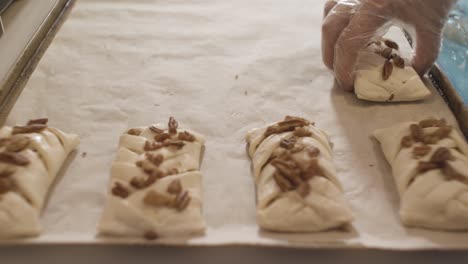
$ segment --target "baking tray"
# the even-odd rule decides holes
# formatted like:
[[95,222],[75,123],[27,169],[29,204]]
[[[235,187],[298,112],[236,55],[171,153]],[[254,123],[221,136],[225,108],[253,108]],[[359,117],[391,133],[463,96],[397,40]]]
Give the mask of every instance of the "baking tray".
[[[2,87],[0,87],[0,124],[4,124],[5,120],[34,70],[40,60],[73,7],[75,0],[59,0],[44,20],[36,32],[30,40],[21,54],[17,59],[15,64],[5,77]],[[9,1],[3,2],[10,4]]]
[[[467,233],[441,232],[402,227],[398,218],[398,198],[390,168],[384,158],[377,143],[369,137],[373,130],[404,121],[421,119],[430,114],[445,118],[449,123],[456,124],[455,117],[428,80],[433,96],[421,102],[388,104],[367,102],[358,99],[352,94],[334,87],[332,75],[324,68],[320,56],[320,35],[321,11],[313,7],[325,1],[271,2],[244,0],[229,2],[209,1],[184,3],[152,1],[122,1],[116,2],[83,0],[78,3],[69,19],[30,79],[27,87],[11,112],[6,123],[10,125],[26,122],[30,118],[48,116],[51,125],[80,135],[82,142],[63,172],[53,191],[42,218],[44,232],[36,239],[2,241],[2,244],[92,244],[203,246],[237,245],[318,248],[377,248],[391,250],[468,249]],[[204,236],[192,238],[165,238],[151,242],[135,239],[96,238],[96,225],[104,205],[111,163],[114,158],[120,133],[131,127],[167,122],[168,116],[175,116],[182,127],[192,129],[204,135],[207,139],[205,155],[201,168],[204,189],[203,202],[207,231]],[[273,233],[260,230],[255,222],[255,191],[244,139],[248,130],[282,119],[286,115],[297,115],[316,121],[318,127],[328,131],[334,144],[334,161],[347,198],[356,216],[352,226],[344,230],[306,234]],[[258,10],[265,8],[269,10],[258,15]]]

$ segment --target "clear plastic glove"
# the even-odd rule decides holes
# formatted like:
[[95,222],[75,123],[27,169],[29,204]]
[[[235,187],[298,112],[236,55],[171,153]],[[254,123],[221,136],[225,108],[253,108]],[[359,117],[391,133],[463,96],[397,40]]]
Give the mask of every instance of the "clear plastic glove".
[[322,28],[322,55],[325,65],[334,71],[336,80],[341,87],[349,91],[353,90],[354,79],[355,75],[354,70],[359,50],[365,48],[368,43],[385,34],[392,23],[400,25],[413,35],[413,39],[416,43],[414,56],[412,60],[412,65],[421,76],[427,72],[438,56],[440,47],[442,30],[450,10],[457,0],[329,0],[325,6],[324,16]]

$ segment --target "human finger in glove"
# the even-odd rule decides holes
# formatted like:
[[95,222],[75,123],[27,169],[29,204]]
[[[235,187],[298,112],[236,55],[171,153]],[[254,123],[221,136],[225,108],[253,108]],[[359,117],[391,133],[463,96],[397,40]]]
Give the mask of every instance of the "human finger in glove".
[[412,65],[421,76],[427,72],[438,56],[441,43],[441,34],[450,9],[455,4],[457,0],[329,0],[325,6],[322,28],[322,55],[325,65],[333,71],[339,86],[348,91],[352,91],[355,77],[354,68],[357,60],[358,52],[374,39],[383,35],[392,23],[400,25],[413,34],[413,38],[416,42]]

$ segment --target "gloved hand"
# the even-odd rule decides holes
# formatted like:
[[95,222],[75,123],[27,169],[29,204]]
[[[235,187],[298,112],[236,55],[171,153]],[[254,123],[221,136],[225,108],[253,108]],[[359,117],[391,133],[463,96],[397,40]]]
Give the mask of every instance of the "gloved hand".
[[352,91],[355,77],[354,70],[358,52],[374,39],[382,36],[388,29],[391,23],[395,22],[409,31],[416,42],[415,51],[412,61],[412,65],[421,76],[427,72],[438,56],[441,42],[441,33],[451,7],[455,4],[457,0],[329,0],[325,6],[324,16],[322,28],[322,55],[325,65],[334,71],[335,77],[339,85],[348,91]]

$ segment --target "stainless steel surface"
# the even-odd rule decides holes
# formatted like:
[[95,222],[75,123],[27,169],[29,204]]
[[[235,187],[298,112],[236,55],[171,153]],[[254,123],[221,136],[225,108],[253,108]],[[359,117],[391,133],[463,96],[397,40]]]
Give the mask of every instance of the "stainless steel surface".
[[6,10],[13,0],[0,0],[0,37],[2,37],[2,36],[5,31],[4,24],[3,26],[2,16],[1,18],[2,13]]
[[4,28],[1,16],[0,14],[0,36],[1,38],[4,32]]

